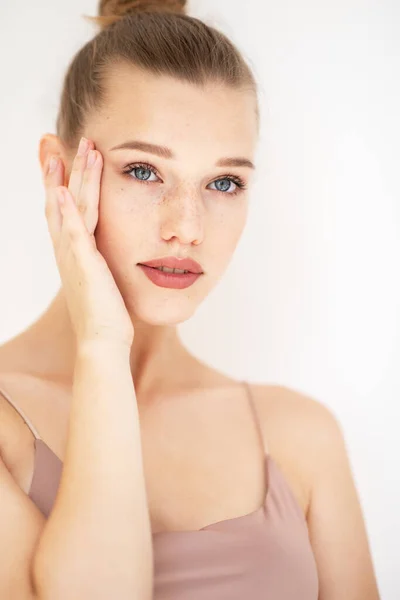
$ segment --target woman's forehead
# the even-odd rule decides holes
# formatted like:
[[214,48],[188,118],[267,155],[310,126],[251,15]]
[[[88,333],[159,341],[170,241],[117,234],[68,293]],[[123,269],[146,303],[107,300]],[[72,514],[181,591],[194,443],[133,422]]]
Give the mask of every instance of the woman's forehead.
[[105,82],[106,92],[104,104],[94,121],[99,128],[111,131],[117,129],[131,130],[148,134],[154,131],[158,131],[158,137],[165,135],[177,139],[194,136],[199,139],[220,138],[222,143],[238,143],[249,146],[249,151],[257,136],[256,97],[253,91],[231,88],[218,82],[209,82],[203,86],[178,80],[171,77],[161,76],[140,72],[131,68],[117,68],[110,73]]

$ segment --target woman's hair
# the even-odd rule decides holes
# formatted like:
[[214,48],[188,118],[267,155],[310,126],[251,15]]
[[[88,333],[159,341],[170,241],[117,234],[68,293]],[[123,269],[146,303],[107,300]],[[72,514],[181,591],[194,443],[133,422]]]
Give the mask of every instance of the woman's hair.
[[[114,66],[127,64],[154,74],[171,76],[179,80],[199,85],[209,82],[222,83],[233,88],[249,89],[257,92],[256,82],[251,70],[236,47],[225,35],[198,19],[185,14],[186,0],[99,0],[99,17],[85,17],[100,26],[100,32],[77,52],[69,66],[65,76],[57,122],[57,134],[70,150],[75,147],[83,130],[87,116],[92,111],[102,108],[107,96],[107,77]],[[256,102],[256,112],[258,117],[258,108]]]

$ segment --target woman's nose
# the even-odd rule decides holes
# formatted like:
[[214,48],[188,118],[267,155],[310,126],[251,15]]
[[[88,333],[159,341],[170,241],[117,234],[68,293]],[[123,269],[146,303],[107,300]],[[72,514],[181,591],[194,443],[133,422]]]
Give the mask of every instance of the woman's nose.
[[168,242],[171,238],[175,237],[179,240],[181,244],[199,244],[203,241],[204,233],[204,226],[205,214],[203,201],[199,194],[190,193],[181,191],[182,193],[175,193],[165,198],[161,206],[161,223],[160,221],[161,237]]

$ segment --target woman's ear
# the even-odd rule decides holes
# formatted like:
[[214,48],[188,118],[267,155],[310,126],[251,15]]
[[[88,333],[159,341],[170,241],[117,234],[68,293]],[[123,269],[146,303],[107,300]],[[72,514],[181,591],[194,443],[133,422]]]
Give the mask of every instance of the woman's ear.
[[69,181],[71,166],[69,163],[69,159],[64,145],[58,136],[54,134],[45,134],[40,138],[38,155],[43,177],[44,178],[46,174],[49,161],[52,156],[56,156],[62,160],[64,169],[64,185],[67,186]]

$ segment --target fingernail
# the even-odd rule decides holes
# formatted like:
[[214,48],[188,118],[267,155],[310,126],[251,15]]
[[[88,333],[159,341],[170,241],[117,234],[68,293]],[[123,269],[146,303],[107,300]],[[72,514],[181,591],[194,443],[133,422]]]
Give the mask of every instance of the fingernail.
[[87,167],[90,168],[93,166],[96,160],[96,152],[92,150],[90,150],[88,154],[87,163]]
[[50,160],[49,167],[49,173],[53,173],[56,169],[58,163],[58,159],[56,156],[52,156]]
[[84,137],[82,137],[80,141],[77,154],[80,156],[84,155],[88,148],[88,140]]

